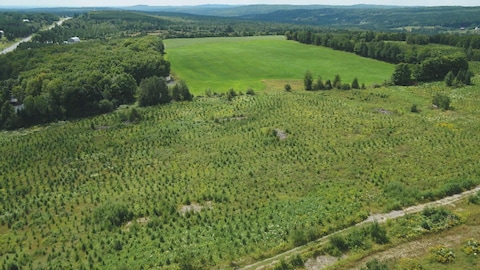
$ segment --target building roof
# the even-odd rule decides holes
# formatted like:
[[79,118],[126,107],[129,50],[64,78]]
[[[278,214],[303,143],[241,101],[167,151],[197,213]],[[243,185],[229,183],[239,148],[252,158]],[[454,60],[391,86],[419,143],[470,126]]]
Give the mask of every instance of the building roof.
[[67,41],[70,43],[80,42],[80,38],[76,37],[72,37]]

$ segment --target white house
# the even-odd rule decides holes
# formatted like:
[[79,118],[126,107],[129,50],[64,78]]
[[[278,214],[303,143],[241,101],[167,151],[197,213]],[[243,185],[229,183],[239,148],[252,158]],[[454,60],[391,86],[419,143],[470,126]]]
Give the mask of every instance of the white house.
[[67,43],[72,44],[72,43],[76,43],[80,42],[80,39],[77,37],[72,37],[68,39]]

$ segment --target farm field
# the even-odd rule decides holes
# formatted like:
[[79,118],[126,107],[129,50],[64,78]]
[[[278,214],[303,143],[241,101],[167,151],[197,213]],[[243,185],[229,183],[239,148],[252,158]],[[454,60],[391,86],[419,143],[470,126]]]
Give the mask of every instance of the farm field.
[[[383,212],[438,198],[470,188],[480,183],[477,136],[480,130],[478,119],[480,93],[477,85],[456,89],[445,88],[440,84],[427,84],[416,88],[395,87],[361,90],[308,92],[296,89],[290,93],[273,87],[253,95],[241,95],[228,102],[226,97],[198,98],[189,103],[178,102],[163,106],[136,109],[143,119],[138,124],[124,122],[124,115],[133,109],[124,107],[113,113],[87,119],[0,133],[0,202],[0,260],[5,268],[14,264],[24,269],[55,268],[103,269],[142,268],[233,268],[247,264],[356,223],[373,213]],[[431,108],[432,95],[439,92],[451,97],[454,110],[444,111]],[[411,104],[417,104],[420,113],[410,113]]]
[[344,83],[351,83],[356,76],[360,83],[365,83],[365,85],[380,84],[389,79],[394,69],[394,65],[357,56],[353,54],[337,51],[327,48],[306,45],[286,40],[284,36],[264,36],[260,37],[184,39],[168,39],[164,41],[167,48],[166,59],[171,62],[173,72],[180,78],[186,81],[194,94],[204,94],[207,88],[214,92],[225,92],[231,88],[244,92],[249,88],[256,90],[265,90],[264,80],[302,80],[306,71],[310,70],[315,78],[320,75],[324,80],[328,79],[332,80],[336,74],[340,75]]

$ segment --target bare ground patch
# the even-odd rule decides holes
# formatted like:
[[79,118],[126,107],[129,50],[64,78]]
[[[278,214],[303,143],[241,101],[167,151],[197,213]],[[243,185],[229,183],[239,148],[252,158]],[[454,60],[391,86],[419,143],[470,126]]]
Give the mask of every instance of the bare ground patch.
[[288,138],[288,136],[286,132],[280,129],[276,128],[275,130],[274,128],[277,137],[278,137],[279,140],[284,140]]
[[315,258],[311,258],[306,261],[305,265],[305,269],[310,270],[319,270],[331,265],[337,262],[338,258],[331,256],[327,255],[323,255]]
[[211,201],[207,201],[203,205],[196,203],[192,203],[189,205],[184,205],[180,208],[179,212],[184,215],[188,212],[191,212],[198,213],[202,211],[202,209],[207,208],[205,209],[210,209],[214,206],[213,205]]

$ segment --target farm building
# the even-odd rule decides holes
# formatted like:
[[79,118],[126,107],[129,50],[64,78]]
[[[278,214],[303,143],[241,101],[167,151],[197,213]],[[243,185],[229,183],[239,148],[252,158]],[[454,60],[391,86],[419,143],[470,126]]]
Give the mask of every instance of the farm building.
[[77,37],[72,37],[68,39],[67,43],[71,44],[74,43],[80,42],[80,39]]

